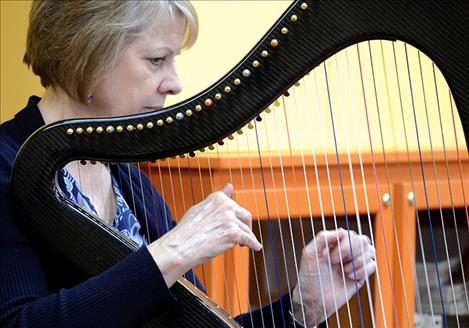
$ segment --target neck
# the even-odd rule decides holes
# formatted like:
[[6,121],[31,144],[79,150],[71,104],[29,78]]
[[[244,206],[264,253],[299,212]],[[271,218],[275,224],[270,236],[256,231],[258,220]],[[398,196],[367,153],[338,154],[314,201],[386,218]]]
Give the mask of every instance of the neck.
[[66,94],[63,90],[59,89],[47,88],[42,98],[38,104],[38,106],[45,123],[47,124],[61,120],[66,119],[85,117],[89,117],[92,116],[88,107],[74,100]]

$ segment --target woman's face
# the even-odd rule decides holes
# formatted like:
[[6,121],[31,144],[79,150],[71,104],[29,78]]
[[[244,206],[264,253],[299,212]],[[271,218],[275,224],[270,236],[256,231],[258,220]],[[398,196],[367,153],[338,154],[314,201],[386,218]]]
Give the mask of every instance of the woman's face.
[[180,52],[184,34],[185,19],[178,14],[174,19],[164,19],[144,30],[141,36],[130,44],[124,50],[116,67],[104,75],[92,92],[93,98],[90,105],[91,109],[96,116],[114,116],[134,114],[157,110],[163,107],[167,94],[178,94],[181,90],[181,84],[175,66],[174,59]]

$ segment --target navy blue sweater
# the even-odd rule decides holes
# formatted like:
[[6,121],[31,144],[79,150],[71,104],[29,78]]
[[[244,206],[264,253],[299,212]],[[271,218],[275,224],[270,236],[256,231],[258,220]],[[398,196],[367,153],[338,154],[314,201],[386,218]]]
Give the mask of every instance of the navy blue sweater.
[[[31,97],[26,107],[11,120],[0,125],[0,326],[9,327],[136,327],[155,316],[162,309],[175,301],[172,294],[167,287],[161,273],[146,247],[143,247],[120,262],[97,276],[88,279],[77,272],[66,260],[40,242],[34,242],[27,237],[16,223],[17,215],[12,198],[10,177],[15,157],[21,145],[33,132],[45,124],[37,106],[40,97]],[[115,165],[111,168],[126,199],[132,199],[130,194],[133,189],[133,201],[127,201],[138,218],[144,218],[144,210],[153,217],[141,226],[148,231],[152,240],[170,229],[165,222],[168,217],[172,225],[171,215],[164,202],[145,177],[141,186],[137,168],[131,166],[130,175],[127,166]],[[272,326],[271,316],[278,326],[291,326],[288,314],[290,307],[290,297],[286,295],[272,306],[236,318],[247,327],[261,325],[261,311],[267,326]],[[151,202],[144,203],[143,199],[151,199],[156,195],[157,207]],[[188,272],[188,279],[193,281],[193,274]]]

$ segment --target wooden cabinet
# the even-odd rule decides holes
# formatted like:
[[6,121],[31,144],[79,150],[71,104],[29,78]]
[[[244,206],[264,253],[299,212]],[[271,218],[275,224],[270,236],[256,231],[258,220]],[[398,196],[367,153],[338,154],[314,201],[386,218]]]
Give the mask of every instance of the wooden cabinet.
[[[170,207],[175,218],[180,218],[187,209],[201,200],[213,191],[220,190],[228,182],[232,182],[235,188],[234,199],[253,214],[253,229],[262,239],[265,251],[254,256],[247,249],[238,247],[196,269],[199,278],[212,298],[233,315],[248,311],[250,306],[256,306],[272,298],[285,291],[286,273],[281,271],[277,279],[283,283],[281,288],[274,288],[274,278],[265,279],[268,270],[261,264],[265,261],[283,263],[288,258],[290,274],[287,285],[294,286],[294,255],[299,258],[303,244],[309,242],[313,234],[322,229],[324,221],[327,228],[333,228],[336,224],[346,226],[347,220],[350,227],[370,234],[376,247],[378,269],[371,281],[371,295],[373,310],[365,313],[369,321],[372,311],[377,327],[413,325],[413,315],[415,311],[415,258],[419,223],[430,220],[452,224],[453,217],[430,217],[420,214],[418,223],[416,214],[442,209],[463,208],[466,214],[469,197],[469,157],[465,152],[414,153],[359,154],[322,157],[287,155],[280,157],[213,157],[180,158],[143,165],[152,181]],[[369,303],[367,292],[362,290],[361,302]],[[468,231],[469,221],[461,220],[466,223],[458,228]],[[282,249],[290,249],[287,255],[280,254]],[[341,319],[349,316],[346,312],[341,314]],[[358,311],[351,311],[355,319]]]

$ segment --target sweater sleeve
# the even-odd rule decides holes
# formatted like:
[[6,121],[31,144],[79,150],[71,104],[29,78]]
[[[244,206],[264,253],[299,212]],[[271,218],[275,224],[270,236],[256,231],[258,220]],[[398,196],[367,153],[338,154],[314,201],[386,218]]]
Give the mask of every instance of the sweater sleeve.
[[[12,201],[10,179],[11,165],[13,161],[0,155],[0,321],[0,327],[133,327],[154,317],[160,309],[174,301],[174,297],[167,287],[161,273],[145,246],[127,257],[121,262],[98,275],[69,288],[63,288],[54,293],[50,291],[45,268],[29,241],[16,224]],[[8,150],[2,149],[3,156]]]

